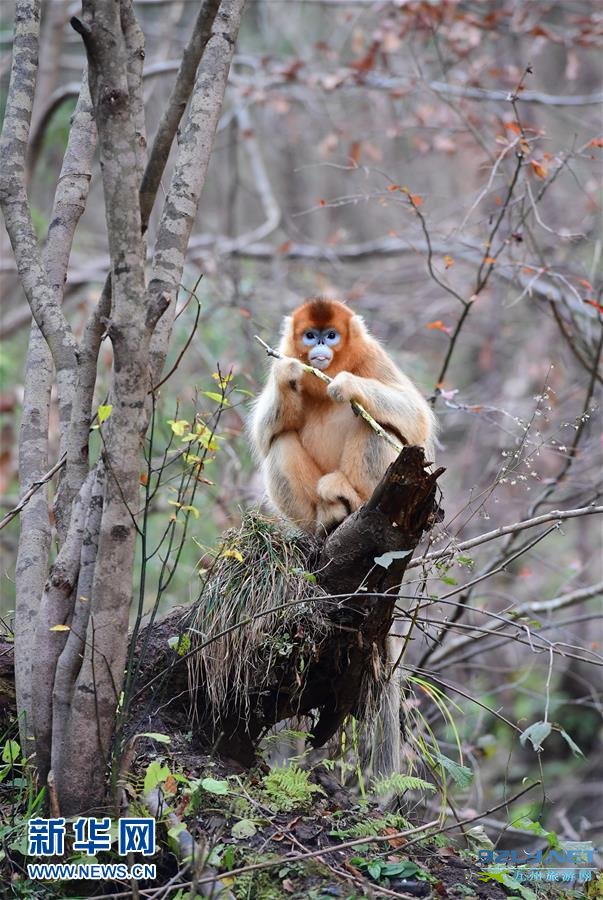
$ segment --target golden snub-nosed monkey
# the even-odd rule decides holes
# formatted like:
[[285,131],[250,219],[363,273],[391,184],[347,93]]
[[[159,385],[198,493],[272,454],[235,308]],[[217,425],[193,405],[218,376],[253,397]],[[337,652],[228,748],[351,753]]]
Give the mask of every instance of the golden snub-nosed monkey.
[[[368,332],[361,318],[339,301],[310,299],[285,318],[279,352],[289,359],[273,360],[268,380],[255,405],[251,425],[252,442],[263,464],[268,494],[277,510],[304,530],[323,532],[331,529],[368,499],[388,466],[396,457],[396,450],[353,412],[350,401],[355,399],[397,442],[424,446],[428,460],[432,461],[435,420],[428,404],[408,377],[399,370],[379,343]],[[323,371],[334,380],[328,385],[303,370],[300,361]]]

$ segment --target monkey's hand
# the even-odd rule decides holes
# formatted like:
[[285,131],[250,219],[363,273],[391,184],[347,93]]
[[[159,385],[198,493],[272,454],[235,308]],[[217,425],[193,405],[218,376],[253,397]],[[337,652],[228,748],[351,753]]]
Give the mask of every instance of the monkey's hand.
[[351,373],[343,371],[336,375],[328,386],[327,391],[328,396],[333,400],[337,402],[348,402],[354,400],[360,401],[361,399],[357,377]]
[[305,373],[302,363],[298,360],[293,358],[288,358],[275,361],[274,366],[274,370],[276,381],[281,389],[285,389],[298,390],[301,380]]

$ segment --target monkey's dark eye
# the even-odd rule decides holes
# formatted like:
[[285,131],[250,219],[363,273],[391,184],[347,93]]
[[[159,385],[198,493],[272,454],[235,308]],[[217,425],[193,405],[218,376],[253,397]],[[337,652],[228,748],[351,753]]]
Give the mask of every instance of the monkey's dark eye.
[[328,338],[332,340],[337,336],[335,331],[329,331],[327,335]]
[[307,330],[303,336],[303,340],[304,344],[308,345],[312,345],[316,343],[317,338],[315,332],[311,330]]
[[335,329],[329,329],[325,335],[325,340],[327,344],[331,346],[335,345],[339,342],[340,338],[339,332]]

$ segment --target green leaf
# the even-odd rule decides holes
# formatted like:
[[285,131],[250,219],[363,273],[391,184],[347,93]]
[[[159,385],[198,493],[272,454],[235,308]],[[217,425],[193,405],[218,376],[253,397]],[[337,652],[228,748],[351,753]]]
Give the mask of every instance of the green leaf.
[[202,391],[201,393],[205,396],[212,400],[219,403],[224,406],[229,406],[230,404],[227,398],[218,393],[211,391]]
[[143,792],[145,794],[152,790],[167,779],[171,773],[168,766],[162,766],[159,761],[155,760],[149,764],[145,774]]
[[188,420],[167,420],[167,424],[169,424],[174,434],[181,437],[190,430],[190,426]]
[[233,868],[235,863],[235,851],[233,846],[227,846],[222,856],[221,863],[221,867],[227,871]]
[[552,727],[550,723],[542,721],[538,721],[530,726],[522,732],[519,738],[521,745],[525,746],[527,739],[531,742],[535,751],[540,753],[544,741],[551,733]]
[[174,635],[168,639],[168,646],[172,649],[176,651],[179,656],[184,656],[191,648],[191,640],[190,633],[187,632],[181,635]]
[[367,867],[367,871],[371,877],[375,880],[379,880],[381,873],[381,863],[378,861],[372,861]]
[[479,879],[483,881],[495,881],[503,885],[514,892],[514,896],[518,896],[524,900],[538,900],[537,895],[529,888],[522,883],[518,881],[506,872],[502,871],[498,872],[493,870],[489,870],[479,874]]
[[528,816],[524,816],[509,823],[511,826],[533,834],[540,837],[546,838],[549,846],[554,848],[560,846],[557,834],[553,831],[548,831],[538,822],[531,820]]
[[113,407],[111,404],[105,405],[99,405],[97,412],[98,420],[101,425],[103,423],[110,417]]
[[471,784],[473,780],[473,773],[471,769],[458,763],[435,750],[433,754],[437,761],[449,774],[453,779],[457,786],[463,789],[467,789]]
[[257,831],[255,824],[251,819],[246,819],[244,818],[234,824],[231,830],[231,834],[233,838],[239,840],[253,837]]
[[10,739],[6,741],[2,750],[2,762],[10,764],[16,762],[20,754],[21,749],[19,743],[14,740]]
[[176,853],[178,853],[180,848],[179,841],[179,834],[186,829],[185,823],[179,822],[168,829],[167,833],[168,841],[168,846]]
[[584,755],[582,751],[576,743],[572,739],[564,729],[558,729],[562,737],[566,742],[570,748],[574,756],[579,757],[583,757]]
[[229,786],[227,780],[220,780],[209,777],[207,777],[201,780],[200,785],[204,790],[217,795],[227,795],[229,792]]
[[440,575],[440,579],[443,583],[454,586],[458,584],[457,580],[451,576],[449,575]]
[[381,875],[387,877],[401,877],[403,878],[412,877],[423,871],[418,865],[411,861],[410,860],[392,863],[388,863],[382,866]]
[[145,737],[156,741],[160,743],[167,744],[171,743],[171,739],[167,734],[147,732],[138,734],[137,737]]

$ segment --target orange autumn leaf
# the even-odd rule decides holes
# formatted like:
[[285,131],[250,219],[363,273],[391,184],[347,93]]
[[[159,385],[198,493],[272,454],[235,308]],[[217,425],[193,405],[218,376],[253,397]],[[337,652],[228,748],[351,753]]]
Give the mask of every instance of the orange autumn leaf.
[[504,127],[510,131],[516,134],[521,134],[521,128],[517,122],[513,121],[504,122]]
[[293,245],[293,242],[290,240],[286,240],[278,247],[276,252],[279,254],[285,254],[289,252]]
[[139,479],[139,483],[145,487],[148,483],[148,472],[144,472],[140,474]]
[[524,156],[529,156],[531,152],[531,148],[529,142],[522,138],[519,143],[519,147]]
[[360,159],[362,150],[362,141],[354,141],[351,146],[349,156],[353,163],[357,165]]
[[592,306],[597,309],[600,313],[603,313],[603,306],[593,299],[587,298],[585,298],[583,302]]
[[547,177],[547,171],[545,167],[540,163],[535,160],[531,160],[530,164],[535,175],[538,177],[543,179]]
[[177,782],[171,773],[162,784],[162,789],[164,793],[171,795],[175,794],[177,789]]
[[414,207],[418,207],[422,205],[423,203],[423,199],[420,195],[414,194],[410,194],[409,198]]
[[489,265],[493,265],[497,262],[495,258],[490,256],[486,256],[484,259],[484,263]]
[[443,257],[446,269],[450,268],[454,265],[454,261],[453,257],[447,254]]
[[[392,837],[387,841],[393,848],[397,849],[403,846],[407,842],[405,838],[401,837]],[[397,835],[397,829],[391,826],[387,826],[382,832],[386,835]]]
[[322,207],[323,207],[326,205],[327,201],[324,199],[319,199],[318,201],[318,205]]
[[396,191],[401,189],[399,184],[392,184],[387,187],[387,191],[391,192]]
[[427,323],[426,326],[429,330],[441,330],[448,334],[449,329],[442,320],[434,320],[434,321]]
[[599,148],[603,148],[603,137],[597,137],[599,138],[595,138],[590,141],[589,146]]
[[579,280],[578,278],[578,283],[587,289],[588,290],[592,292],[593,288],[591,284],[588,280],[584,278],[580,278]]

